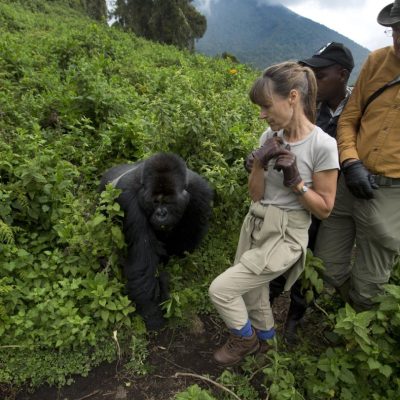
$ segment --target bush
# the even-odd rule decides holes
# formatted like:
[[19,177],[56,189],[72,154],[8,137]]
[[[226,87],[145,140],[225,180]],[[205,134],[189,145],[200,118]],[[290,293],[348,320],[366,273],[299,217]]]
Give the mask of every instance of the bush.
[[[209,281],[230,263],[241,221],[246,209],[246,175],[242,167],[243,158],[254,145],[262,129],[246,94],[255,73],[242,65],[235,65],[235,74],[231,74],[232,62],[181,52],[174,48],[151,43],[92,21],[77,11],[73,11],[61,2],[44,1],[14,2],[2,0],[0,4],[0,153],[0,292],[0,364],[4,367],[0,383],[37,385],[45,381],[55,384],[64,384],[73,372],[83,372],[100,360],[109,359],[111,353],[99,353],[98,349],[109,341],[113,331],[137,333],[141,328],[129,316],[135,309],[124,294],[124,284],[119,267],[119,258],[125,247],[120,223],[121,209],[113,202],[119,191],[109,190],[100,196],[97,192],[98,180],[104,170],[117,163],[136,160],[158,151],[174,151],[187,160],[188,166],[203,175],[217,191],[211,230],[201,249],[186,259],[173,260],[172,298],[166,314],[179,320],[192,312],[205,311],[209,306],[203,294]],[[60,369],[48,356],[54,351],[66,366]],[[37,371],[37,359],[43,359],[46,371],[43,375]],[[70,354],[83,354],[85,348],[90,356],[78,356],[73,363]],[[130,340],[128,336],[120,345],[128,352]]]

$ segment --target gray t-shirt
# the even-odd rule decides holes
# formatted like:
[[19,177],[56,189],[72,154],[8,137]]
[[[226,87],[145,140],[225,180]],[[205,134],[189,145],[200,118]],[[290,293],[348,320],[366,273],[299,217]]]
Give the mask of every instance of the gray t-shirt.
[[[291,151],[295,154],[298,168],[301,177],[307,187],[312,187],[313,182],[312,177],[314,173],[334,169],[339,169],[339,165],[337,143],[335,139],[330,136],[317,126],[311,132],[305,139],[297,142],[289,143]],[[283,172],[275,170],[274,166],[276,159],[274,158],[269,162],[268,169],[264,174],[265,184],[265,190],[264,197],[261,201],[262,204],[271,204],[283,209],[302,209],[304,208],[298,200],[298,196],[289,188],[283,185]],[[260,147],[268,138],[272,137],[275,132],[268,128],[260,138]],[[285,145],[288,144],[283,137],[283,130],[276,132],[283,140]]]

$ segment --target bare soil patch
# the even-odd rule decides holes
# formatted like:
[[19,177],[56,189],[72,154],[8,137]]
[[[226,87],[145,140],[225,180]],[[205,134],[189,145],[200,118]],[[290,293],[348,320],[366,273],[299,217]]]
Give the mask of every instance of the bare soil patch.
[[[127,376],[121,362],[101,365],[90,372],[88,377],[76,376],[73,384],[60,388],[44,386],[33,392],[24,391],[16,394],[15,400],[166,400],[173,399],[175,395],[195,383],[204,388],[211,389],[215,394],[219,390],[213,385],[197,377],[179,376],[175,374],[185,373],[208,377],[213,380],[217,379],[224,370],[217,366],[212,359],[213,350],[225,341],[227,334],[222,322],[217,318],[207,316],[200,319],[195,330],[183,329],[165,329],[161,332],[149,334],[149,356],[147,361],[151,368],[151,372],[144,376]],[[285,320],[288,303],[288,296],[284,295],[277,299],[274,305],[274,312],[278,333],[280,333]]]

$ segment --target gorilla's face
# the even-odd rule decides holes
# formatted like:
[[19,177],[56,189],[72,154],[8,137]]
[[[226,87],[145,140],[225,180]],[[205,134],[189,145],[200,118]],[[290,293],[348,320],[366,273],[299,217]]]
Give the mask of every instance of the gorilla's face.
[[141,182],[142,184],[141,193],[139,197],[140,204],[154,230],[159,231],[167,231],[172,229],[178,224],[184,213],[189,201],[190,196],[186,189],[187,171],[186,166],[182,160],[170,157],[154,156],[153,158],[146,161],[143,167]]
[[150,223],[155,230],[160,231],[167,231],[172,229],[178,224],[184,213],[188,204],[190,197],[189,193],[185,189],[183,184],[170,178],[165,177],[161,180],[157,180],[158,184],[154,185],[155,181],[153,179],[143,186],[141,195],[140,197],[141,207],[145,212]]
[[151,215],[149,215],[149,220],[153,228],[158,231],[167,231],[173,229],[178,224],[184,213],[190,197],[186,190],[177,193],[171,194],[155,193],[152,197]]

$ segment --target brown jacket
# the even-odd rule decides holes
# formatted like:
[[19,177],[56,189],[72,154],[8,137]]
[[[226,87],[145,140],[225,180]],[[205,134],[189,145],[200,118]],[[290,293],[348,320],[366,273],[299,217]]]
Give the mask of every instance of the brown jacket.
[[400,178],[400,85],[396,85],[387,89],[370,104],[362,116],[362,110],[370,95],[400,74],[400,59],[396,57],[392,46],[377,50],[371,53],[364,64],[351,96],[339,120],[337,136],[340,159],[341,163],[350,158],[360,159],[372,173],[394,178]]

